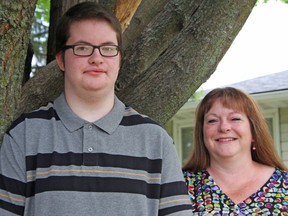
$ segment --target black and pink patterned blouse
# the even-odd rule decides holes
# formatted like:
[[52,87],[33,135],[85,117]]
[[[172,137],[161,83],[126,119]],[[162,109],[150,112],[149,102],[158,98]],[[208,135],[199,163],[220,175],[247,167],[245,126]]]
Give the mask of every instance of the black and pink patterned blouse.
[[184,171],[184,176],[188,188],[188,192],[192,202],[192,209],[193,215],[234,216],[250,215],[255,216],[275,215],[284,216],[288,215],[288,173],[280,170],[276,168],[269,180],[256,192],[242,202],[235,204],[219,187],[206,170],[196,172]]

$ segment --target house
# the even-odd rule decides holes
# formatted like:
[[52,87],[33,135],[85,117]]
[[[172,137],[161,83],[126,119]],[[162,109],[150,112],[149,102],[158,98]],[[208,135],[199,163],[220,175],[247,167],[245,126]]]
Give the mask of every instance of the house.
[[[273,137],[276,148],[283,161],[288,165],[288,70],[286,71],[272,74],[228,85],[230,86],[238,88],[248,93],[257,101],[260,106],[267,121],[271,133]],[[190,153],[193,142],[193,134],[195,114],[195,109],[199,102],[191,99],[189,99],[185,105],[173,116],[165,126],[168,132],[174,140],[181,161],[184,161]]]

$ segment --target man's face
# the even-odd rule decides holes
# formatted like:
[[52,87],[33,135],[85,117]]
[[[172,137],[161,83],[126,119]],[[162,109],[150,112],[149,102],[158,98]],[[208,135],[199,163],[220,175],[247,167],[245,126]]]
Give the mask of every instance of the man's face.
[[[63,51],[64,57],[63,59],[60,51],[56,57],[60,69],[64,71],[65,77],[65,93],[74,94],[81,97],[88,93],[99,92],[105,95],[110,94],[114,94],[114,85],[117,78],[120,65],[120,61],[121,57],[120,52],[117,56],[111,57],[105,57],[101,56],[98,49],[95,49],[91,56],[75,56],[72,48]],[[98,45],[96,46],[105,45],[118,45],[115,31],[108,22],[101,20],[83,20],[72,24],[70,28],[70,36],[67,41],[66,45]]]

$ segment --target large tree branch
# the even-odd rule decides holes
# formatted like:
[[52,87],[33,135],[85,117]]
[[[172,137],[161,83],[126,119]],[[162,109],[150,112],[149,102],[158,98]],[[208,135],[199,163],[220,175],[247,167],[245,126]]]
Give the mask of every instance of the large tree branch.
[[125,51],[126,55],[124,59],[119,78],[117,83],[118,95],[122,100],[131,105],[139,111],[153,117],[163,124],[171,118],[197,89],[197,88],[209,78],[241,29],[255,4],[256,0],[245,0],[241,1],[225,0],[220,1],[206,0],[195,0],[193,1],[169,1],[165,6],[147,25],[141,32],[141,33]]
[[117,0],[116,3],[114,11],[115,14],[121,24],[122,30],[124,32],[130,24],[130,22],[132,19],[136,11],[142,0],[135,0],[131,1],[123,0]]
[[[256,1],[252,0],[235,1],[231,0],[221,0],[217,1],[211,0],[172,0],[160,0],[156,1],[152,10],[148,9],[148,0],[143,0],[124,34],[125,44],[125,55],[117,84],[117,94],[123,101],[142,113],[147,114],[161,123],[164,123],[175,114],[191,95],[215,70],[219,62],[230,46],[247,19]],[[55,63],[53,63],[37,73],[25,86],[21,102],[23,106],[19,111],[29,111],[52,100],[61,89],[63,84],[62,76]],[[133,35],[133,30],[137,29],[136,25],[140,30]],[[48,79],[48,74],[54,76]],[[38,97],[37,101],[32,101]],[[158,9],[154,7],[158,5]]]

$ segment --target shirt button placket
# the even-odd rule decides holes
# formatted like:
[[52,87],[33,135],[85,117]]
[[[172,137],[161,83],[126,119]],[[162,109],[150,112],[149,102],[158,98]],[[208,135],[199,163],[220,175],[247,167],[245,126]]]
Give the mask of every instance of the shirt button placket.
[[[94,139],[95,139],[94,133],[93,124],[89,123],[86,123],[83,128],[83,164],[85,165],[92,164],[90,163],[95,164],[95,161],[91,161],[91,153],[95,153],[95,149],[96,150],[94,145],[95,143]],[[93,157],[93,160],[96,160],[96,157]]]
[[[89,124],[88,127],[89,132],[92,132],[93,127],[91,126],[93,125]],[[92,153],[93,151],[93,147],[88,147],[87,151],[88,149],[88,152]]]

